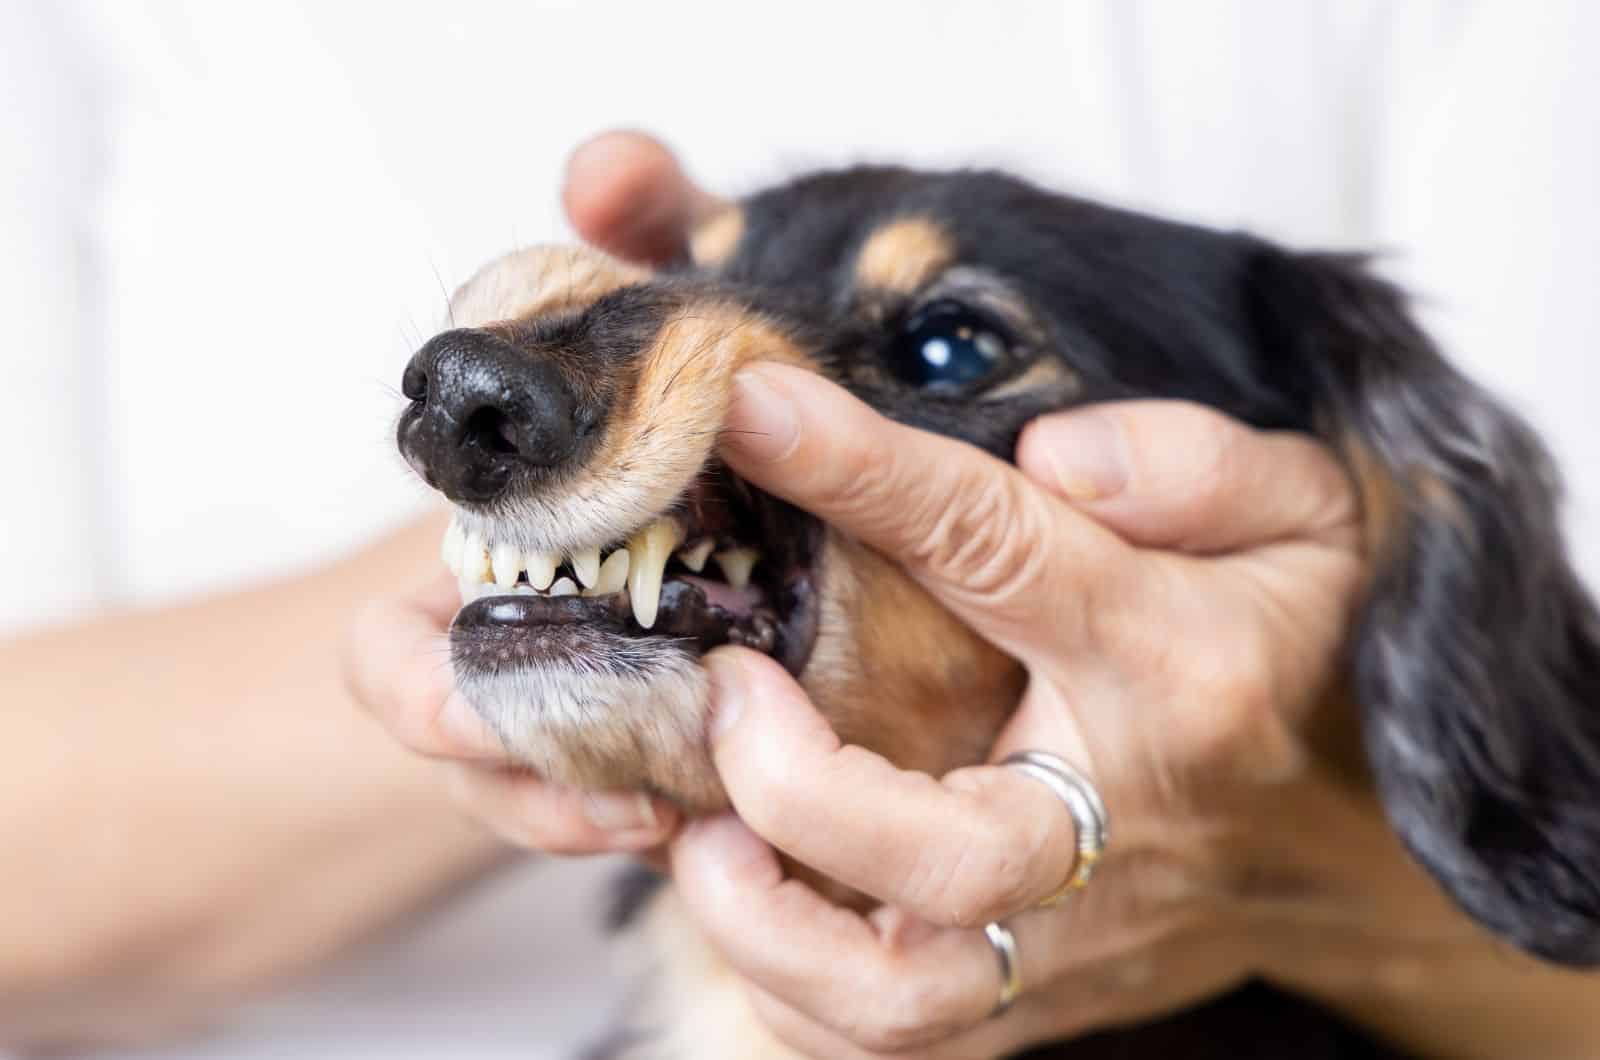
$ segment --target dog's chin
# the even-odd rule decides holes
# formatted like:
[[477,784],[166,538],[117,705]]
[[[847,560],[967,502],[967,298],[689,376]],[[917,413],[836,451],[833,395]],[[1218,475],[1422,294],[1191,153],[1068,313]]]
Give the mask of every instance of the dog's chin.
[[472,603],[457,617],[452,652],[462,693],[499,736],[513,757],[550,781],[586,789],[646,791],[667,796],[695,813],[722,809],[727,801],[710,759],[705,735],[710,690],[697,647],[663,636],[638,637],[585,622],[525,625],[513,610],[522,598],[494,597]]

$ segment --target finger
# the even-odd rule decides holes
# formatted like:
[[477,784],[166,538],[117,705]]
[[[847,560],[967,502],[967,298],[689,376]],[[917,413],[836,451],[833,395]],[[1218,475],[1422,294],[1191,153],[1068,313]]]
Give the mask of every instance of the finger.
[[999,986],[996,959],[980,932],[948,929],[925,936],[909,947],[898,947],[880,937],[866,919],[831,904],[801,882],[785,878],[774,852],[735,817],[724,815],[692,821],[671,844],[672,876],[689,911],[713,944],[735,968],[763,989],[867,1050],[889,1051],[941,1040],[981,1020],[992,1008]]
[[1082,643],[1076,634],[1101,598],[1136,599],[1136,593],[1119,591],[1118,579],[1140,574],[1122,542],[1027,481],[1013,469],[972,446],[892,422],[820,375],[787,366],[760,362],[739,373],[721,448],[736,472],[861,539],[897,561],[958,616],[991,641],[1029,663],[1042,654],[1055,660],[1063,643]]
[[516,846],[558,854],[586,854],[616,851],[639,851],[663,844],[678,824],[677,811],[668,804],[639,793],[587,791],[546,782],[523,770],[495,768],[458,763],[446,763],[446,774],[454,796],[497,835]]
[[346,639],[343,653],[346,682],[354,698],[405,746],[423,755],[487,761],[507,759],[504,745],[457,691],[450,659],[448,624],[460,600],[452,578],[443,575],[407,596],[374,600],[362,610]]
[[914,1057],[918,1060],[991,1060],[995,1057],[1011,1055],[1036,1039],[1028,1028],[1038,1024],[1032,1004],[1020,1004],[1000,1017],[985,1020],[942,1041],[906,1050],[877,1051],[858,1044],[810,1017],[775,995],[758,987],[747,985],[746,994],[755,1013],[779,1039],[804,1056],[825,1060],[880,1060],[887,1057]]
[[682,256],[690,229],[724,207],[726,203],[698,187],[683,170],[675,155],[658,139],[635,131],[608,131],[576,147],[568,161],[562,200],[569,217],[582,238],[621,258],[659,265]]
[[1188,402],[1139,400],[1044,416],[1024,429],[1017,446],[1017,464],[1023,472],[1134,544],[1213,554],[1246,549],[1292,537],[1354,536],[1356,505],[1348,477],[1327,449],[1302,435],[1255,430],[1216,411]]
[[1058,889],[1074,865],[1076,845],[1074,822],[1046,787],[1015,770],[990,766],[958,770],[940,781],[922,773],[900,770],[881,756],[858,746],[843,745],[790,676],[769,657],[741,649],[718,649],[705,659],[713,690],[712,750],[718,771],[738,813],[761,836],[801,862],[853,888],[940,924],[974,926],[1027,908]]

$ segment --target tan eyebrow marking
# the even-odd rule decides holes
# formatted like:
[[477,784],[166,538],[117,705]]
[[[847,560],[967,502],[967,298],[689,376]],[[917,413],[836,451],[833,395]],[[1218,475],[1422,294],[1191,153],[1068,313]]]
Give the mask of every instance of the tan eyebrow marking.
[[948,233],[930,219],[912,216],[891,221],[874,231],[863,245],[856,260],[855,277],[859,286],[903,294],[913,293],[956,258],[954,242]]
[[703,266],[720,266],[730,258],[744,234],[745,220],[743,211],[737,207],[730,207],[719,212],[694,229],[689,238],[690,255],[695,264]]

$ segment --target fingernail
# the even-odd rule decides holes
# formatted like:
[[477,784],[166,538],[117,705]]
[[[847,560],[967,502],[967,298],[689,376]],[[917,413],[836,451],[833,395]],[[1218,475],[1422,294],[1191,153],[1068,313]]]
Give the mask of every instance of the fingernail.
[[584,793],[582,801],[582,811],[586,819],[597,828],[607,831],[625,831],[656,827],[660,822],[653,803],[648,796],[640,794],[602,793]]
[[1041,444],[1058,488],[1068,499],[1080,502],[1104,500],[1121,492],[1128,482],[1128,463],[1125,443],[1120,426],[1114,417],[1097,411],[1081,411],[1039,421],[1036,428],[1043,436],[1035,438],[1034,444]]
[[754,459],[771,462],[784,458],[793,450],[800,429],[791,399],[767,377],[770,368],[760,364],[753,364],[741,370],[734,379],[729,412],[722,436],[724,445]]
[[706,657],[705,664],[711,687],[711,715],[708,727],[709,742],[715,746],[737,721],[743,709],[745,693],[742,669],[737,661],[720,653],[714,652]]

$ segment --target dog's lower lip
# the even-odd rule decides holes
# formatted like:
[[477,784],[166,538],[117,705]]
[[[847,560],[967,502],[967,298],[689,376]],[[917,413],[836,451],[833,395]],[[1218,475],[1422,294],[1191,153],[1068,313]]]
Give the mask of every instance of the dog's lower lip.
[[517,595],[484,597],[462,608],[454,622],[456,632],[469,635],[473,630],[492,630],[498,633],[521,629],[531,638],[561,628],[584,627],[603,633],[642,637],[684,638],[698,642],[704,650],[730,642],[770,652],[778,643],[778,616],[763,603],[747,611],[732,611],[708,600],[705,589],[689,581],[674,578],[663,586],[657,623],[647,631],[630,622],[631,609],[622,593],[598,597]]

